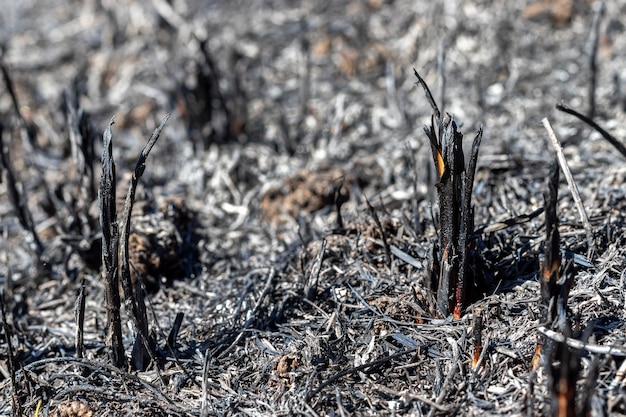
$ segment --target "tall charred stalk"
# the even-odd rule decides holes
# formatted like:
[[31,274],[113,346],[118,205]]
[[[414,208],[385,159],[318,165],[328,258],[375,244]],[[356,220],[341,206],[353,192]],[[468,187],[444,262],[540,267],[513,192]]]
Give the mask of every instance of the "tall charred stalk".
[[145,170],[147,157],[158,139],[163,128],[169,117],[169,113],[154,131],[138,157],[126,198],[120,226],[116,218],[116,187],[115,166],[112,155],[112,138],[111,127],[114,121],[112,119],[104,134],[104,147],[102,159],[102,173],[98,197],[102,235],[102,259],[106,301],[108,334],[107,343],[111,351],[111,358],[114,366],[124,367],[126,362],[122,337],[120,313],[121,301],[119,288],[120,276],[125,295],[125,305],[137,332],[132,358],[132,365],[137,369],[145,369],[153,355],[153,344],[149,334],[147,315],[141,285],[133,286],[131,280],[128,243],[131,227],[131,216],[138,182]]
[[546,243],[543,257],[540,264],[541,272],[541,291],[543,315],[543,324],[547,327],[551,327],[554,323],[557,317],[558,304],[559,300],[559,287],[558,282],[561,264],[560,241],[560,236],[558,228],[557,204],[558,194],[559,170],[558,165],[555,161],[548,185],[548,192],[545,198]]
[[130,269],[129,240],[131,225],[131,216],[134,203],[137,185],[145,169],[148,156],[159,137],[162,130],[170,115],[168,114],[154,131],[139,155],[133,173],[126,198],[120,226],[120,245],[119,249],[120,257],[119,263],[121,280],[125,295],[125,304],[137,331],[132,357],[132,364],[135,369],[145,370],[153,356],[153,342],[150,337],[145,303],[141,286],[139,281],[133,288]]
[[424,129],[430,143],[438,181],[436,185],[439,208],[439,226],[438,235],[439,245],[435,247],[432,272],[433,280],[437,287],[436,294],[437,312],[440,317],[447,317],[452,311],[455,318],[459,318],[463,311],[468,289],[474,284],[469,265],[468,253],[471,248],[471,241],[470,237],[474,230],[473,210],[471,200],[479,147],[482,136],[482,127],[474,138],[468,166],[466,168],[462,145],[463,135],[458,129],[453,117],[447,114],[442,116],[424,80],[415,72],[418,82],[423,88],[433,111],[430,127],[425,125]]
[[119,231],[116,216],[116,180],[115,165],[112,153],[112,133],[111,129],[114,119],[111,120],[103,136],[104,147],[102,158],[102,171],[98,196],[99,215],[102,232],[102,254],[103,276],[105,283],[105,297],[107,316],[107,338],[106,343],[110,350],[110,356],[113,365],[119,368],[124,368],[126,364],[121,328],[118,262]]
[[[536,368],[541,363],[540,358],[544,357],[545,367],[549,382],[549,391],[552,397],[552,416],[567,417],[581,415],[580,411],[589,405],[584,402],[579,410],[576,409],[576,384],[580,374],[580,351],[567,345],[566,339],[574,336],[567,314],[567,303],[570,289],[574,280],[571,260],[563,263],[560,248],[560,235],[558,229],[559,222],[557,212],[559,168],[556,160],[553,165],[548,185],[548,192],[545,198],[546,241],[543,256],[540,263],[541,282],[542,324],[545,328],[557,331],[563,336],[563,340],[553,340],[544,335],[543,339],[539,340],[533,364]],[[587,332],[583,339],[587,338],[591,332]]]

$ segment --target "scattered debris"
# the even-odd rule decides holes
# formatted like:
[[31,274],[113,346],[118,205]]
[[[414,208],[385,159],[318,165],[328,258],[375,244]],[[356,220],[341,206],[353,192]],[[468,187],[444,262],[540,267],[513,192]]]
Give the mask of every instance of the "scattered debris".
[[269,220],[278,224],[287,222],[286,215],[290,219],[297,219],[301,216],[308,215],[325,207],[334,207],[336,203],[346,202],[349,197],[349,185],[352,181],[342,170],[328,166],[320,170],[312,171],[305,169],[301,170],[298,174],[285,180],[283,187],[270,189],[262,197],[260,205],[265,217]]

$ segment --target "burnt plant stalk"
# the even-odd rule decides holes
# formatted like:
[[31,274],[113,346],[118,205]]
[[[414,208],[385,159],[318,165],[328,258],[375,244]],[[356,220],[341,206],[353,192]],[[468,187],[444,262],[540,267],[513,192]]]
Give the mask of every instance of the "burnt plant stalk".
[[120,228],[120,273],[125,296],[125,305],[136,327],[137,334],[133,351],[133,366],[137,369],[144,370],[153,356],[153,344],[150,337],[145,303],[139,277],[137,285],[133,285],[131,278],[129,256],[129,240],[132,211],[138,182],[145,170],[147,157],[158,139],[162,130],[170,115],[168,113],[160,124],[154,131],[138,157],[126,198]]
[[13,411],[12,415],[17,416],[23,416],[22,403],[19,397],[19,386],[17,376],[17,371],[19,364],[16,358],[12,341],[12,324],[7,319],[6,311],[7,309],[4,301],[5,293],[0,291],[0,308],[1,328],[7,348],[7,362],[11,385],[12,390],[11,395]]
[[130,233],[131,216],[138,182],[145,170],[147,157],[158,139],[163,128],[169,117],[169,113],[154,131],[138,157],[126,198],[120,226],[116,218],[116,187],[115,166],[112,154],[112,134],[111,129],[114,119],[111,120],[104,134],[104,147],[102,159],[102,173],[98,197],[102,235],[102,259],[106,301],[108,335],[107,340],[113,365],[119,367],[124,367],[126,362],[122,337],[120,312],[121,300],[119,288],[120,280],[124,290],[125,306],[137,332],[133,354],[133,367],[144,370],[153,356],[152,342],[149,336],[149,332],[146,309],[140,282],[134,286],[131,279],[128,241]]
[[564,337],[564,341],[552,340],[545,335],[539,339],[533,362],[535,369],[543,356],[548,382],[548,388],[552,398],[551,405],[553,415],[567,417],[581,415],[576,409],[576,385],[580,372],[580,351],[567,346],[565,339],[573,336],[571,325],[567,316],[568,311],[567,304],[570,289],[574,280],[571,260],[563,262],[560,249],[560,236],[558,228],[559,224],[557,210],[559,174],[559,165],[555,160],[548,183],[548,191],[545,197],[545,210],[546,238],[543,257],[540,262],[542,323],[546,328],[560,332]]
[[473,209],[471,203],[474,176],[476,168],[479,148],[482,137],[482,127],[474,137],[469,163],[466,168],[462,145],[463,135],[458,129],[453,117],[447,114],[442,116],[427,85],[418,73],[414,70],[419,83],[423,88],[433,113],[430,126],[425,126],[424,130],[430,142],[432,154],[437,174],[437,181],[436,185],[439,209],[438,241],[433,258],[432,277],[436,287],[437,314],[441,317],[446,317],[452,312],[455,318],[460,318],[464,308],[469,288],[475,284],[469,266],[469,258],[472,242],[470,238],[474,231]]
[[110,351],[110,356],[113,366],[124,368],[126,364],[122,336],[120,310],[120,301],[118,267],[118,253],[119,231],[116,216],[116,180],[115,165],[112,153],[112,134],[111,127],[115,121],[113,117],[103,135],[104,148],[102,158],[102,171],[98,196],[99,215],[102,232],[102,260],[103,276],[105,287],[105,298],[107,317],[107,335],[106,344]]
[[4,125],[0,122],[0,181],[2,181],[2,172],[6,173],[6,180],[9,199],[22,228],[30,234],[34,247],[35,253],[39,259],[44,251],[43,245],[37,233],[33,220],[31,211],[27,204],[26,188],[22,182],[20,182],[11,161],[11,156],[9,152],[8,146],[5,146],[3,138],[4,129]]

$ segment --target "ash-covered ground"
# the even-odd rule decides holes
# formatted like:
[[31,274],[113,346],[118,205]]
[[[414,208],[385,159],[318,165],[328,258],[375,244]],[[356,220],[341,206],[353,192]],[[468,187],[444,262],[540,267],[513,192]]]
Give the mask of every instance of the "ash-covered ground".
[[[0,414],[16,413],[15,401],[25,415],[89,416],[110,415],[549,415],[553,392],[545,369],[532,364],[542,324],[539,261],[545,245],[544,195],[555,154],[541,120],[547,117],[560,141],[589,222],[586,227],[563,174],[560,181],[558,207],[563,257],[571,262],[575,276],[566,314],[578,334],[569,341],[578,365],[578,411],[587,403],[592,415],[626,415],[623,358],[626,354],[625,157],[586,124],[554,108],[559,102],[588,115],[593,90],[596,122],[623,143],[626,139],[626,35],[626,3],[608,0],[600,17],[594,77],[590,60],[598,1],[442,1],[368,0],[308,2],[274,1],[25,1],[2,5],[0,38],[3,81],[0,85],[0,122],[3,156],[0,190],[0,271],[5,313],[0,351]],[[460,320],[434,317],[427,285],[437,233],[436,174],[424,125],[430,123],[432,111],[412,70],[420,72],[443,111],[453,115],[466,139],[466,152],[479,126],[484,129],[473,193],[476,247],[474,265],[477,285]],[[130,252],[133,275],[143,278],[156,357],[147,370],[115,369],[109,359],[98,203],[103,134],[111,119],[119,217],[138,154],[167,112],[172,113],[146,163],[131,220]],[[85,298],[83,358],[77,358],[75,306],[83,283]],[[122,325],[126,354],[130,357],[136,329],[123,306]]]

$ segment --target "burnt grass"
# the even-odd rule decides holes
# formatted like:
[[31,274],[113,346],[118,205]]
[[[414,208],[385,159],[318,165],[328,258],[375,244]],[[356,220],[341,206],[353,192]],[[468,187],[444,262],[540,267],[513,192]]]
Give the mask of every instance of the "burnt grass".
[[[295,2],[187,1],[32,1],[3,5],[0,15],[0,134],[2,145],[0,277],[3,310],[0,344],[0,414],[73,416],[162,415],[529,415],[626,415],[626,289],[626,181],[625,155],[587,124],[555,108],[560,103],[589,116],[623,145],[626,138],[626,39],[623,35],[626,4],[606,0],[604,15],[597,15],[598,1],[368,1]],[[436,257],[441,216],[436,185],[440,173],[424,125],[431,126],[432,108],[413,73],[421,74],[443,115],[450,114],[463,138],[466,162],[475,132],[483,130],[471,197],[473,219],[463,215],[471,229],[462,243],[466,281],[461,317],[443,316],[437,305]],[[111,155],[117,177],[105,193],[113,198],[105,222],[121,222],[126,195],[140,150],[168,112],[169,116],[138,180],[127,243],[130,272],[125,269],[119,324],[121,349],[111,354],[102,249],[111,275],[117,261],[114,227],[103,235],[98,205],[102,171],[103,138],[112,116]],[[555,152],[541,121],[547,117],[560,142],[576,188],[555,172]],[[134,318],[124,290],[144,295],[146,328]],[[588,222],[584,221],[572,195],[578,191]]]

